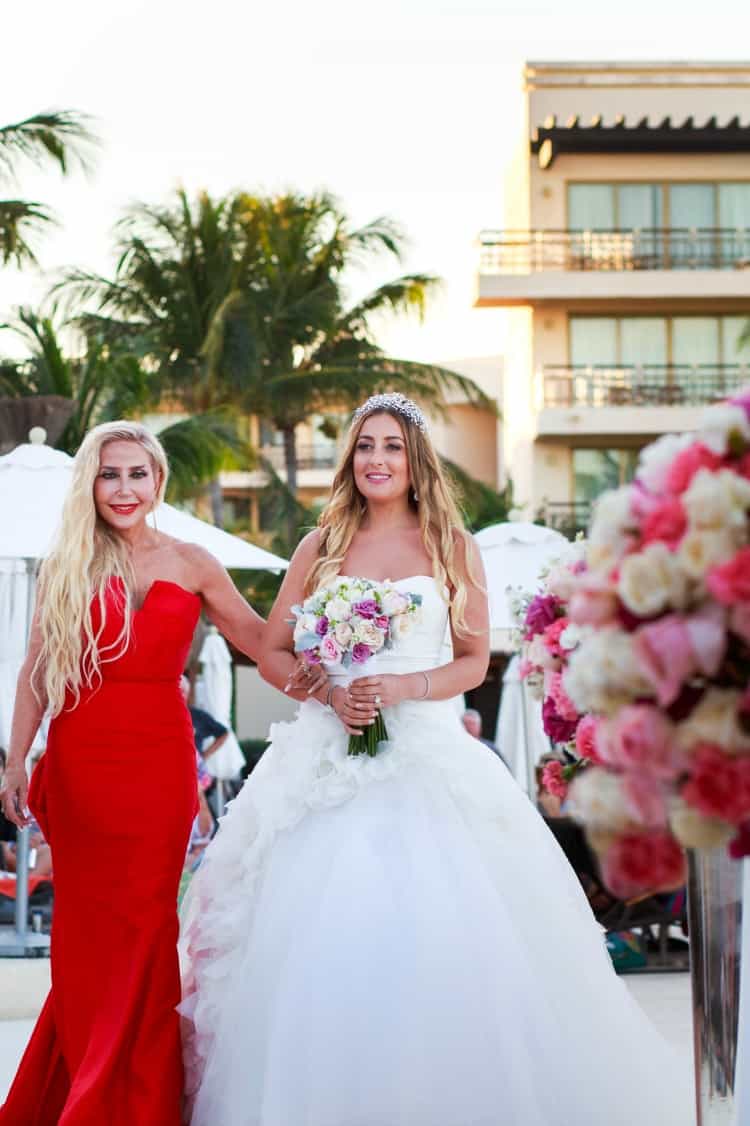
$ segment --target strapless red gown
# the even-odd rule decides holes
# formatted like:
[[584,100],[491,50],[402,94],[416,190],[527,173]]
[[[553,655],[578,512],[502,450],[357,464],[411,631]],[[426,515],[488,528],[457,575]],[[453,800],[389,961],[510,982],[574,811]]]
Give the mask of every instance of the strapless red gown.
[[[119,660],[103,665],[103,682],[97,691],[85,694],[75,709],[61,713],[51,724],[47,751],[32,779],[30,805],[51,844],[54,868],[55,902],[51,957],[52,987],[0,1116],[0,1126],[179,1126],[183,1083],[178,1014],[180,987],[176,946],[178,885],[198,799],[192,724],[178,687],[200,610],[200,597],[169,581],[153,583],[141,608],[134,613],[131,647]],[[115,587],[108,592],[106,641],[116,638],[122,619]]]

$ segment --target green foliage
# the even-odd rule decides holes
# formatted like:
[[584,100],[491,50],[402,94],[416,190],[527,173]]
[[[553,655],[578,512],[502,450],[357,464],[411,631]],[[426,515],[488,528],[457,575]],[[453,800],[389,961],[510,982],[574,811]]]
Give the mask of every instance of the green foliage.
[[[42,316],[28,308],[20,308],[15,319],[2,327],[11,328],[31,352],[29,360],[0,362],[0,394],[12,397],[58,395],[73,401],[73,411],[56,446],[71,454],[75,453],[88,430],[96,423],[141,415],[154,407],[158,398],[153,377],[148,375],[139,357],[125,350],[125,341],[103,337],[96,322],[89,322],[87,332],[77,331],[78,355],[66,355],[61,342],[61,333],[71,325],[56,325],[54,316]],[[247,450],[231,417],[218,411],[202,413],[167,426],[158,434],[170,461],[171,473],[169,491],[170,500],[195,493],[197,486],[215,477],[220,469],[239,457],[247,462]]]
[[[97,143],[85,116],[71,111],[59,111],[35,115],[19,122],[0,127],[0,179],[15,180],[17,165],[25,161],[39,167],[50,162],[54,163],[65,176],[75,163],[87,170],[91,165],[91,154]],[[0,260],[4,265],[13,260],[18,266],[36,262],[33,244],[44,229],[55,222],[52,214],[41,202],[19,199],[0,200]]]
[[466,526],[470,531],[475,532],[493,524],[507,521],[509,512],[513,506],[513,493],[512,483],[509,478],[500,492],[485,483],[474,478],[454,462],[443,458],[442,463],[453,483],[456,490]]

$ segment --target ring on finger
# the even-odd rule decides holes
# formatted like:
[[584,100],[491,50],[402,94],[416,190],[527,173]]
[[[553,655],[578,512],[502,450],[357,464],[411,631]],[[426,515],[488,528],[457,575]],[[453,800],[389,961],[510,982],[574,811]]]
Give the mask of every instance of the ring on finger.
[[376,707],[379,707],[381,704],[381,698],[379,694],[376,694],[374,698],[374,702]]

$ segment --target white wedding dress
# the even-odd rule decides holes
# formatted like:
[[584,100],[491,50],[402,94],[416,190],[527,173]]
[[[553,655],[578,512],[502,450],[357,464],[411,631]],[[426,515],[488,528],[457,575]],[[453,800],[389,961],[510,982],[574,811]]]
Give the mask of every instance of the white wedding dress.
[[[192,1126],[692,1126],[695,1112],[687,1075],[615,975],[583,891],[554,838],[499,759],[465,732],[451,702],[413,702],[384,712],[391,746],[374,758],[347,756],[347,737],[333,712],[310,700],[301,705],[296,720],[271,727],[271,745],[225,817],[187,896],[181,942],[187,1087]],[[378,669],[400,673],[438,665],[448,609],[433,579],[418,575],[399,584],[423,595],[422,620],[399,647],[381,655]]]

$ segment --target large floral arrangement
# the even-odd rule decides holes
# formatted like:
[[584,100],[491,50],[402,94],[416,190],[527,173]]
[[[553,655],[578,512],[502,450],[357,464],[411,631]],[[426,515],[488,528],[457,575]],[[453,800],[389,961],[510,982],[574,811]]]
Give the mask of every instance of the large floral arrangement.
[[[324,663],[332,670],[339,668],[351,670],[355,676],[367,675],[373,668],[365,668],[380,652],[391,648],[410,631],[417,619],[422,600],[420,594],[403,592],[389,581],[377,583],[370,580],[342,576],[335,579],[309,596],[302,605],[293,606],[294,624],[294,648],[310,664]],[[349,744],[349,754],[355,755],[363,753],[374,756],[388,737],[382,714],[378,711],[375,723],[360,736],[351,736]]]
[[671,888],[684,879],[684,848],[715,847],[727,842],[734,856],[750,852],[750,423],[750,390],[729,401],[708,409],[696,433],[661,438],[643,451],[634,483],[603,495],[595,507],[583,571],[577,576],[567,615],[583,634],[562,675],[564,691],[579,712],[586,715],[595,765],[581,773],[571,788],[571,802],[600,858],[605,880],[617,894],[628,895],[644,888]]

